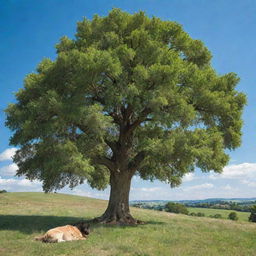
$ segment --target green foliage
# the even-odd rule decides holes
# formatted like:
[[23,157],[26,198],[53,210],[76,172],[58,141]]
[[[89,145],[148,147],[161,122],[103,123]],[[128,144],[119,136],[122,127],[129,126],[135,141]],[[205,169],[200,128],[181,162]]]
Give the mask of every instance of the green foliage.
[[214,218],[218,218],[216,219],[222,218],[222,215],[220,214],[216,214],[214,215],[209,215],[209,217]]
[[189,213],[190,216],[205,217],[205,213],[200,212],[196,213],[194,212]]
[[200,212],[199,212],[195,215],[199,217],[204,217],[206,215],[204,213]]
[[7,191],[5,190],[0,190],[0,193],[7,193]]
[[188,214],[189,212],[187,208],[182,204],[170,202],[169,202],[165,205],[165,209],[167,212],[178,213],[189,215]]
[[237,213],[235,212],[231,212],[228,216],[229,219],[232,220],[237,221],[238,219]]
[[86,181],[94,188],[103,189],[109,182],[109,171],[130,171],[133,175],[135,171],[143,179],[157,179],[167,182],[172,186],[180,185],[183,175],[193,171],[196,166],[205,172],[210,171],[221,172],[229,159],[224,149],[234,149],[240,145],[241,129],[242,125],[241,114],[246,101],[245,95],[234,90],[240,79],[233,73],[218,75],[210,64],[211,54],[200,40],[193,40],[176,22],[147,17],[144,12],[129,14],[118,9],[114,9],[105,17],[94,16],[92,20],[85,19],[77,23],[77,32],[74,39],[63,37],[57,45],[57,58],[53,61],[45,58],[38,66],[36,72],[27,75],[24,81],[24,87],[16,93],[16,103],[10,104],[6,110],[7,118],[6,124],[13,132],[10,143],[20,148],[13,159],[19,168],[18,175],[25,175],[29,180],[38,179],[43,181],[45,191],[59,189],[67,185],[73,187]]
[[[204,208],[200,208],[188,207],[189,212],[200,212],[204,213],[206,217],[212,217],[216,214],[221,214],[222,218],[224,219],[228,219],[228,215],[234,210],[217,209]],[[248,222],[248,219],[250,214],[247,212],[236,211],[237,215],[239,219],[239,221],[243,221]]]
[[253,205],[251,208],[251,213],[249,217],[249,221],[252,222],[256,222],[256,205]]

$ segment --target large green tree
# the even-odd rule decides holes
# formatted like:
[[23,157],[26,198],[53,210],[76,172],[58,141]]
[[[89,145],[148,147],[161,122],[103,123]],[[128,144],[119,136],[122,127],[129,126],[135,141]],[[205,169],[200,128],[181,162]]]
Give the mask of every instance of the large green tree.
[[136,222],[129,212],[129,195],[131,179],[136,174],[142,178],[151,180],[158,179],[173,186],[180,185],[183,176],[198,167],[204,172],[209,171],[221,172],[229,160],[225,149],[234,149],[240,145],[241,129],[242,124],[241,115],[245,100],[245,96],[234,89],[240,79],[233,73],[218,75],[210,65],[211,55],[201,41],[192,39],[177,22],[163,21],[155,17],[149,18],[142,12],[130,14],[114,8],[105,18],[95,15],[92,20],[85,19],[78,23],[77,32],[73,40],[63,36],[57,46],[57,60],[44,59],[38,66],[36,72],[30,74],[25,78],[24,85],[16,94],[17,102],[8,106],[6,124],[14,132],[9,143],[19,147],[14,159],[19,168],[17,175],[24,175],[31,180],[37,179],[43,181],[43,188],[46,192],[63,188],[66,184],[73,187],[86,181],[94,188],[103,189],[109,184],[111,188],[109,204],[106,211],[98,220],[104,222],[117,222],[132,223]]

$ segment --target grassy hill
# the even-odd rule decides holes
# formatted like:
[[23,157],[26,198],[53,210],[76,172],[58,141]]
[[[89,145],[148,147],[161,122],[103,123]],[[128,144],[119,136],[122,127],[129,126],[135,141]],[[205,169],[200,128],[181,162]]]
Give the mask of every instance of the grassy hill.
[[60,225],[70,224],[83,219],[89,219],[100,215],[106,207],[106,201],[76,196],[59,194],[27,193],[7,193],[5,194],[0,194],[0,255],[3,256],[58,256],[79,256],[85,255],[98,256],[117,255],[124,256],[128,255],[145,256],[153,256],[206,255],[230,255],[234,256],[251,255],[255,255],[256,247],[256,224],[243,222],[237,222],[207,218],[203,218],[172,214],[164,212],[132,208],[132,214],[137,218],[146,221],[147,224],[134,227],[107,226],[97,225],[92,227],[92,231],[87,241],[78,241],[55,244],[44,244],[33,240],[34,237],[43,233],[50,228]]
[[248,222],[248,217],[249,219],[250,213],[248,212],[243,212],[231,210],[219,209],[202,208],[194,207],[188,207],[189,213],[193,213],[192,212],[196,213],[200,212],[205,214],[205,216],[208,216],[217,214],[221,214],[222,218],[227,219],[229,214],[232,212],[236,212],[239,219],[239,221],[244,221]]

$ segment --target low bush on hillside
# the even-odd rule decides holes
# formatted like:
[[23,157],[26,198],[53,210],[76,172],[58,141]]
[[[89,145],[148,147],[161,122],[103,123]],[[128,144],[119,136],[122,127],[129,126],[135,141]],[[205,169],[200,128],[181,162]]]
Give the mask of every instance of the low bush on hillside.
[[236,221],[238,220],[238,217],[236,212],[232,212],[228,215],[228,219]]
[[217,214],[213,215],[209,215],[210,218],[218,218],[216,219],[222,218],[222,215],[220,214]]
[[5,190],[0,190],[0,193],[7,193],[7,191]]
[[182,204],[170,202],[169,202],[165,205],[165,209],[167,212],[178,213],[184,214],[188,215],[189,213],[188,209]]
[[192,212],[188,214],[191,216],[204,217],[205,217],[205,214],[201,212],[195,213],[196,212]]
[[249,221],[252,222],[256,222],[256,205],[253,205],[250,210],[251,212],[250,216],[249,217]]

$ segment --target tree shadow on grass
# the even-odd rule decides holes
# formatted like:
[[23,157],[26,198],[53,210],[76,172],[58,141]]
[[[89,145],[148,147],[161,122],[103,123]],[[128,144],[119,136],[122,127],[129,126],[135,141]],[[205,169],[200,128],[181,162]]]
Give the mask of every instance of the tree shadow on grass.
[[62,226],[64,225],[73,224],[82,220],[82,218],[75,217],[55,216],[48,216],[28,215],[0,215],[0,231],[3,230],[17,230],[23,233],[30,234],[36,232],[45,232],[48,230],[57,226]]
[[[28,215],[0,215],[0,230],[12,230],[19,231],[26,234],[31,234],[37,232],[41,232],[41,233],[45,232],[50,229],[56,227],[70,224],[71,225],[80,221],[86,221],[90,222],[90,219],[83,219],[78,217],[62,216],[50,216]],[[98,224],[91,224],[91,230],[96,229],[101,227],[112,228],[121,228],[123,229],[131,227],[137,227],[137,225],[132,226],[122,225]],[[163,222],[149,221],[142,225],[152,224],[150,225],[161,225],[166,224]]]

